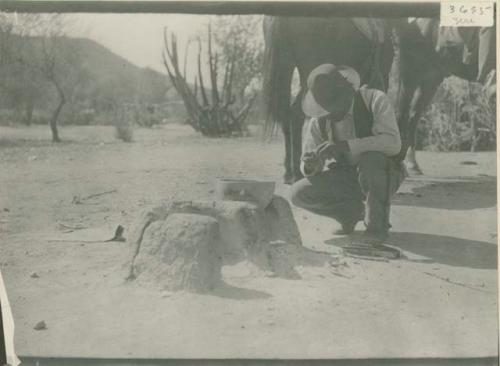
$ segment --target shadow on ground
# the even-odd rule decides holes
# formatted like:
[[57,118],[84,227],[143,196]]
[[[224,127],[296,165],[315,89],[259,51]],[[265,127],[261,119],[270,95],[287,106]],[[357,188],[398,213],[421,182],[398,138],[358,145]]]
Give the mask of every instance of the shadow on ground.
[[238,287],[233,286],[223,282],[216,288],[207,294],[223,298],[226,298],[238,300],[245,300],[266,299],[272,297],[271,295],[265,292],[257,290]]
[[[473,269],[497,269],[497,246],[491,243],[473,240],[462,239],[448,236],[427,234],[408,232],[392,232],[387,242],[390,245],[411,253],[427,258],[427,260],[418,260],[418,262],[427,263],[438,263],[451,266],[472,268]],[[324,243],[336,246],[341,246],[346,244],[344,240],[330,239]]]
[[[291,245],[284,242],[271,244],[267,249],[255,256],[251,257],[251,263],[261,270],[270,273],[274,277],[297,280],[303,278],[295,267],[324,267],[328,263],[336,263],[336,258],[332,257],[331,253],[313,250],[301,246]],[[273,296],[262,291],[233,286],[221,280],[221,283],[214,289],[206,293],[209,295],[238,300],[245,300],[266,299]]]
[[[17,147],[22,148],[36,148],[47,147],[68,145],[76,143],[82,143],[69,139],[65,139],[57,143],[52,142],[50,138],[44,139],[38,139],[34,140],[26,139],[15,139],[9,140],[11,139],[0,138],[0,149],[7,148],[13,148]],[[95,141],[94,144],[98,144]]]
[[482,176],[474,178],[461,178],[441,180],[408,180],[392,200],[393,205],[434,208],[438,209],[457,210],[466,210],[495,207],[496,203],[496,177],[490,176]]
[[453,266],[480,269],[497,269],[497,246],[491,243],[473,240],[462,239],[448,236],[406,232],[395,232],[390,235],[388,243],[405,251],[411,252],[418,255],[426,257],[437,263]]
[[[273,244],[268,247],[268,250],[263,251],[258,255],[251,257],[251,263],[262,271],[273,277],[294,280],[302,279],[302,277],[295,267],[324,267],[328,263],[335,263],[336,259],[330,253],[312,250],[301,246],[293,245],[289,245],[283,242],[282,244]],[[247,300],[266,299],[273,296],[264,291],[233,286],[222,280],[213,291],[212,289],[205,294],[225,298],[239,300]]]

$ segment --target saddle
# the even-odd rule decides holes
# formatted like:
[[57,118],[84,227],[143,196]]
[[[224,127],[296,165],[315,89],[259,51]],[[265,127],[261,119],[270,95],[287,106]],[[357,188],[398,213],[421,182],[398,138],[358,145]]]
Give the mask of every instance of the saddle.
[[462,63],[466,65],[471,65],[476,61],[479,41],[478,36],[479,29],[476,27],[454,27],[448,26],[440,27],[438,19],[422,18],[413,18],[409,20],[409,23],[414,22],[421,34],[426,39],[428,39],[435,44],[435,51],[439,53],[447,52],[451,49],[460,50],[457,52],[462,52]]
[[458,48],[462,50],[462,62],[467,65],[470,65],[477,61],[477,56],[479,43],[478,34],[478,29],[471,27],[440,27],[437,35],[436,50],[438,52],[444,48]]

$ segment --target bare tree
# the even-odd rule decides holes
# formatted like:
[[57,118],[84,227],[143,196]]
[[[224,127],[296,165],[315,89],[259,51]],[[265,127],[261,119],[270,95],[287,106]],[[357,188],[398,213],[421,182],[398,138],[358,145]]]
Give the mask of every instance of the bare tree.
[[0,13],[0,94],[3,103],[15,110],[17,115],[21,116],[21,110],[24,106],[27,115],[22,119],[25,123],[30,124],[31,120],[34,104],[40,94],[40,78],[37,72],[31,66],[28,62],[33,55],[29,50],[33,44],[28,41],[29,35],[36,27],[40,21],[40,15],[24,14]]
[[246,96],[250,90],[260,88],[260,84],[262,80],[262,68],[264,48],[264,37],[262,31],[262,16],[258,15],[235,15],[233,16],[214,16],[212,20],[213,26],[213,30],[214,44],[221,54],[221,62],[223,66],[227,65],[235,57],[237,61],[233,85],[237,103],[245,103]]
[[[14,98],[18,104],[25,103],[26,113],[26,121],[30,122],[36,96],[41,97],[47,93],[47,88],[53,88],[56,104],[49,119],[49,124],[53,142],[59,142],[58,121],[62,110],[78,85],[84,78],[86,74],[82,71],[78,48],[73,47],[66,36],[69,28],[66,16],[58,14],[30,14],[0,19],[0,49],[5,50],[0,61],[0,68],[3,64],[6,73],[2,73],[2,81],[15,71],[15,75],[10,75],[12,89],[11,94],[18,94],[19,98]],[[50,98],[45,97],[45,101],[49,102]]]
[[49,15],[45,21],[41,23],[37,30],[39,34],[37,38],[38,44],[36,48],[39,53],[38,62],[37,66],[48,82],[52,84],[56,91],[58,98],[58,103],[52,114],[49,123],[52,135],[52,142],[61,142],[58,131],[58,121],[62,108],[66,104],[67,98],[65,91],[62,85],[61,77],[59,75],[71,62],[69,53],[63,51],[60,43],[65,31],[65,27],[64,18],[60,15]]
[[[219,79],[220,65],[220,56],[213,49],[211,25],[209,23],[207,31],[207,59],[209,71],[209,84],[207,84],[202,71],[202,39],[197,39],[198,48],[197,63],[198,73],[191,85],[187,82],[186,73],[189,45],[186,45],[182,70],[178,52],[177,37],[173,33],[169,35],[165,27],[164,34],[164,43],[163,62],[173,86],[182,98],[188,114],[188,123],[196,130],[207,136],[226,136],[243,134],[245,129],[244,123],[255,97],[251,97],[245,105],[240,108],[234,106],[235,100],[233,89],[235,70],[236,53],[234,52],[225,64],[222,79]],[[222,89],[220,85],[222,80]]]
[[58,79],[56,71],[57,71],[56,51],[53,39],[48,39],[42,38],[42,58],[40,67],[44,76],[52,83],[56,90],[59,98],[59,101],[57,106],[53,113],[49,123],[52,135],[53,142],[60,142],[57,125],[57,122],[62,108],[66,102],[66,97],[63,89]]
[[9,63],[12,56],[12,50],[13,50],[11,41],[13,32],[14,25],[13,21],[9,15],[5,13],[0,13],[0,67],[4,67],[8,63]]

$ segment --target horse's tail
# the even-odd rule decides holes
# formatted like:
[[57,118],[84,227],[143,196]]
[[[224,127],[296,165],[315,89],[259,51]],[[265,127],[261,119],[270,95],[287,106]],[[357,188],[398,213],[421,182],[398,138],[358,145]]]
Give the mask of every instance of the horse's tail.
[[285,122],[289,117],[289,113],[291,97],[291,78],[293,70],[293,65],[291,57],[290,48],[287,41],[288,39],[286,28],[286,19],[281,17],[265,17],[263,25],[264,29],[265,44],[264,65],[263,96],[265,109],[265,132],[266,136],[272,136],[276,131],[276,127]]

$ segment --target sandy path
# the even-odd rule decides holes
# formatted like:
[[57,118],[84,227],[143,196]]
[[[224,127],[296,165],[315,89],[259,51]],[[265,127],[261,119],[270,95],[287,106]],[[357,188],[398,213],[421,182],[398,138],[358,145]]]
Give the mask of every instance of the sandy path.
[[[497,355],[496,206],[495,153],[457,154],[422,153],[419,160],[428,176],[408,180],[395,200],[392,213],[393,234],[390,243],[403,249],[407,259],[388,263],[358,260],[341,257],[338,247],[344,239],[332,237],[333,222],[298,209],[294,211],[306,246],[332,253],[342,266],[298,267],[302,280],[287,280],[262,276],[248,276],[246,265],[223,269],[225,285],[209,295],[162,293],[123,282],[124,243],[92,244],[49,242],[47,238],[60,234],[59,223],[92,227],[121,223],[127,226],[140,208],[161,198],[205,199],[213,196],[212,185],[215,176],[260,176],[280,181],[282,149],[280,143],[263,144],[254,138],[228,140],[199,138],[184,127],[170,126],[164,129],[138,131],[134,144],[114,143],[110,129],[63,128],[63,137],[78,139],[79,143],[66,143],[56,147],[41,141],[31,148],[21,142],[0,148],[0,166],[2,173],[0,177],[0,264],[7,286],[17,326],[16,345],[20,355],[98,357],[193,357],[206,358],[245,357],[276,358],[425,357],[481,357]],[[112,189],[118,190],[80,204],[72,203],[74,195],[80,197]],[[32,326],[41,319],[47,322],[48,330],[35,332]],[[12,138],[27,133],[23,130],[7,129],[3,135]],[[278,193],[287,196],[287,187],[279,184]],[[31,129],[32,139],[43,130]],[[477,165],[462,165],[461,161],[475,161]],[[29,277],[35,271],[40,278]]]

